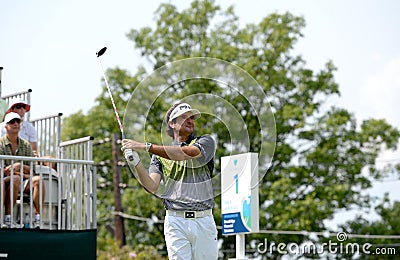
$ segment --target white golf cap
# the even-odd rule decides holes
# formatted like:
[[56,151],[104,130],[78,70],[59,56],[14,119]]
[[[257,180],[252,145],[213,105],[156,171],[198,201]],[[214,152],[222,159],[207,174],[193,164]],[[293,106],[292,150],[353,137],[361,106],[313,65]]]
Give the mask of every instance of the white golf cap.
[[181,103],[173,109],[171,113],[169,118],[169,122],[184,114],[188,112],[191,112],[192,116],[194,116],[194,119],[198,119],[201,115],[200,111],[196,109],[192,109],[190,105],[186,103]]
[[5,123],[9,123],[10,121],[14,119],[18,119],[21,120],[21,118],[18,113],[13,112],[9,112],[11,113],[6,114],[4,120]]
[[19,104],[25,105],[25,110],[27,113],[30,109],[30,105],[24,100],[20,98],[14,98],[14,100],[13,98],[9,104],[7,112],[11,112],[11,108]]

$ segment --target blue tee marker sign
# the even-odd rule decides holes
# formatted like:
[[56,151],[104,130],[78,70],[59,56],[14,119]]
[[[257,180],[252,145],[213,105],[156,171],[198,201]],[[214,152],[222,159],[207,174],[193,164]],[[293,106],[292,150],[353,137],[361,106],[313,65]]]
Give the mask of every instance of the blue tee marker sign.
[[259,231],[259,213],[258,174],[258,154],[254,153],[246,153],[237,155],[222,157],[221,160],[221,190],[222,234],[225,235],[230,235],[244,233],[251,233]]

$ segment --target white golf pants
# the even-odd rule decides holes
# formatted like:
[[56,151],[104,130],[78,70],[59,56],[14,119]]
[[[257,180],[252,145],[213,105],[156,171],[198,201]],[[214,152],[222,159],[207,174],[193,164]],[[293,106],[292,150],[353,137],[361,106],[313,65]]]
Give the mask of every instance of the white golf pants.
[[180,216],[165,215],[164,232],[169,260],[213,260],[218,258],[218,250],[217,231],[215,222],[213,216],[207,216],[199,218],[187,219]]

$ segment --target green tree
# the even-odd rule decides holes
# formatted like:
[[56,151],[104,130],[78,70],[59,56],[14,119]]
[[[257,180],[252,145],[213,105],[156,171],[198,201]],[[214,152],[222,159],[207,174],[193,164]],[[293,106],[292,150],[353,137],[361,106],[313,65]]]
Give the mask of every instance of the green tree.
[[[272,166],[261,161],[261,169],[268,172],[260,184],[260,230],[297,230],[326,231],[325,221],[332,218],[337,210],[356,206],[361,208],[370,206],[370,196],[361,191],[371,187],[371,179],[384,177],[384,172],[374,166],[376,158],[382,149],[396,149],[400,132],[382,119],[366,120],[358,124],[353,114],[342,108],[328,106],[326,101],[332,96],[340,95],[338,85],[334,80],[335,65],[330,61],[318,72],[308,69],[302,57],[293,55],[293,47],[302,36],[301,30],[306,26],[304,19],[288,13],[268,15],[257,24],[249,24],[241,29],[233,7],[223,10],[213,1],[197,1],[192,2],[190,7],[181,11],[171,4],[161,4],[155,13],[156,25],[154,29],[147,27],[138,30],[133,29],[127,35],[138,51],[152,63],[154,70],[170,62],[191,57],[204,57],[217,58],[233,63],[248,72],[263,88],[268,97],[275,116],[276,126],[276,146]],[[215,82],[204,80],[175,83],[163,93],[164,99],[158,99],[146,118],[146,128],[153,143],[162,141],[159,134],[162,116],[173,101],[198,93],[211,93],[219,95],[233,105],[241,114],[248,129],[251,152],[258,152],[262,144],[258,119],[247,100],[258,100],[258,96],[242,96],[221,90]],[[124,192],[124,208],[130,214],[163,219],[163,209],[157,198],[149,195],[139,188],[136,181],[128,178],[126,173],[124,181],[135,187]],[[107,92],[103,92],[97,99],[98,103],[86,116],[97,120],[86,120],[88,134],[101,138],[118,131]],[[142,67],[132,77],[127,71],[117,68],[107,71],[118,108],[122,109],[139,83],[149,72]],[[133,221],[126,224],[129,235],[128,243],[135,245],[144,244],[160,247],[164,246],[161,226],[154,225],[149,233],[147,223]],[[227,154],[226,145],[230,143],[226,127],[220,122],[202,117],[197,125],[198,133],[210,133],[218,137],[216,172],[220,171],[219,158]],[[266,238],[271,242],[300,242],[313,239],[306,236],[251,234],[246,240],[252,240],[254,245]],[[98,192],[100,225],[111,215],[107,209],[112,204],[105,189]],[[133,99],[144,101],[160,94],[162,85],[147,89],[146,93],[140,92]],[[223,237],[222,251],[224,259],[234,256],[226,250],[234,247],[233,237]],[[95,153],[97,160],[103,160],[111,156],[103,151]],[[217,202],[215,213],[217,224],[221,223],[220,210]],[[99,172],[102,178],[109,179],[110,172]],[[369,177],[361,172],[367,165],[369,169]],[[69,135],[74,135],[74,127],[70,127]],[[248,242],[249,252],[256,250]],[[81,114],[71,116],[80,119]],[[70,124],[76,125],[71,119]]]
[[[119,254],[115,254],[115,244],[109,244],[110,239],[113,239],[114,225],[113,171],[112,158],[112,150],[111,137],[113,133],[120,133],[119,127],[116,121],[114,111],[106,86],[103,83],[103,91],[96,100],[96,105],[91,108],[85,116],[81,110],[65,118],[63,122],[63,140],[68,140],[85,136],[91,136],[95,137],[94,141],[93,158],[98,167],[97,216],[99,241],[98,245],[99,255],[108,258],[111,256],[119,257],[119,259],[129,259],[128,254],[133,252],[140,256],[142,251],[146,254],[144,245],[148,245],[152,244],[155,250],[163,250],[163,241],[162,224],[157,223],[151,226],[151,223],[137,220],[125,221],[125,232],[128,245]],[[153,215],[161,216],[162,206],[161,201],[145,192],[138,183],[132,176],[128,168],[123,166],[122,155],[121,153],[121,170],[122,180],[121,192],[123,197],[122,202],[124,213],[136,216],[144,216],[150,219]],[[141,80],[140,71],[133,77],[125,70],[117,68],[107,71],[107,76],[109,83],[116,105],[118,111],[124,111],[127,102],[131,91]],[[152,232],[148,232],[150,227],[152,227]]]
[[[367,236],[364,238],[351,238],[345,241],[347,243],[356,243],[359,245],[372,244],[365,251],[360,250],[363,259],[393,259],[394,255],[398,254],[399,249],[398,244],[399,239],[391,238],[384,238],[384,236],[399,236],[400,232],[400,221],[399,217],[400,211],[400,201],[390,201],[388,194],[385,194],[384,198],[380,202],[374,209],[380,218],[376,220],[368,220],[361,215],[357,215],[354,220],[348,221],[344,224],[340,226],[342,230],[349,234],[361,234]],[[379,238],[369,238],[368,235],[383,235]],[[350,260],[350,256],[343,255],[343,257],[348,257]]]

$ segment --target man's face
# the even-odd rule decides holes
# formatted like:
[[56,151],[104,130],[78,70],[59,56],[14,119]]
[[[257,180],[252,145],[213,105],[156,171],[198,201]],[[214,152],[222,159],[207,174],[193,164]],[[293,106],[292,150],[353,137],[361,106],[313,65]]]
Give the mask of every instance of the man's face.
[[176,118],[176,122],[174,123],[175,127],[175,129],[179,130],[179,134],[182,136],[184,136],[192,134],[194,131],[195,124],[194,121],[194,117],[191,112],[187,112]]
[[19,114],[21,118],[25,118],[24,117],[26,110],[26,105],[24,104],[16,104],[11,108],[11,112],[14,112]]
[[14,133],[14,134],[19,132],[20,128],[20,126],[21,120],[17,118],[13,119],[10,122],[6,123],[5,127],[7,131],[7,133]]

